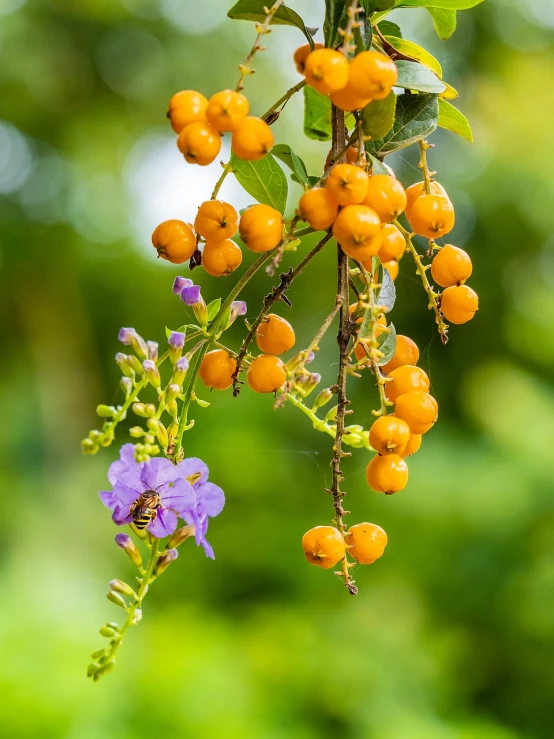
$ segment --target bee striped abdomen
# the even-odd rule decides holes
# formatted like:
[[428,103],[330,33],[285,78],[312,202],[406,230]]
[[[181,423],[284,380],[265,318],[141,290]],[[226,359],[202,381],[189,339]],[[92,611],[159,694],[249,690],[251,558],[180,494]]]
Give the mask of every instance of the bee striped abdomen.
[[150,522],[154,520],[157,514],[157,510],[161,505],[160,497],[156,491],[146,490],[132,506],[131,511],[133,523],[137,530],[142,531],[148,526]]

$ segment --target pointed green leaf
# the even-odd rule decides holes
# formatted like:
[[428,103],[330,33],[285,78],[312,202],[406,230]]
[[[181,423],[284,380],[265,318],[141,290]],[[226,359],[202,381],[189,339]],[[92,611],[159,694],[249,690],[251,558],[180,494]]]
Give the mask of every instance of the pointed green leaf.
[[323,28],[324,30],[325,45],[328,47],[334,47],[339,39],[338,29],[345,25],[347,16],[346,17],[347,5],[346,0],[326,0],[325,4],[326,8],[324,24]]
[[389,175],[390,173],[389,171],[382,162],[370,153],[366,151],[367,155],[371,162],[371,174],[384,174]]
[[305,164],[302,160],[292,149],[289,145],[283,144],[279,144],[272,147],[271,154],[281,160],[293,173],[300,184],[309,185],[309,180]]
[[405,39],[387,35],[385,38],[395,49],[408,56],[412,57],[431,69],[439,78],[442,78],[442,68],[438,60],[434,57],[425,49],[414,42]]
[[452,36],[456,29],[457,21],[457,14],[456,10],[439,8],[428,7],[427,9],[433,20],[433,25],[437,34],[441,40],[446,40]]
[[402,60],[397,60],[396,65],[398,69],[398,78],[395,84],[396,86],[421,92],[434,93],[441,93],[446,89],[445,84],[428,67],[418,63]]
[[304,89],[304,133],[309,138],[322,141],[330,140],[332,135],[331,112],[331,103],[329,97],[318,92],[311,87],[307,86]]
[[438,105],[439,111],[438,126],[456,133],[473,144],[473,136],[471,127],[467,118],[455,107],[445,100],[439,98]]
[[378,27],[382,35],[386,36],[392,36],[398,38],[402,38],[402,33],[399,25],[391,21],[387,20],[382,20],[378,23]]
[[369,141],[366,145],[367,152],[376,156],[381,157],[392,152],[406,147],[432,133],[437,128],[438,110],[438,96],[434,94],[412,94],[406,93],[397,97],[396,116],[394,126],[384,139],[374,142]]
[[375,100],[370,103],[362,110],[363,132],[373,140],[379,140],[385,137],[394,125],[397,97],[392,91],[387,97],[382,100]]
[[272,206],[283,214],[286,206],[288,191],[288,185],[285,173],[270,153],[256,161],[244,161],[233,155],[231,157],[231,164],[233,173],[238,181],[247,192],[259,202]]
[[[265,0],[239,0],[229,11],[227,15],[233,19],[246,20],[261,23],[263,23],[266,18],[265,8],[272,5]],[[271,21],[271,25],[288,25],[297,27],[302,31],[310,43],[313,44],[312,36],[316,33],[318,29],[306,27],[303,20],[298,13],[282,4],[275,13]]]
[[394,282],[388,270],[383,266],[383,275],[381,281],[381,286],[376,301],[377,305],[382,306],[384,311],[389,312],[393,309],[396,298],[396,290]]
[[394,326],[391,322],[388,333],[381,334],[381,336],[386,336],[379,348],[384,356],[376,363],[380,366],[387,364],[394,356],[396,345],[396,331]]

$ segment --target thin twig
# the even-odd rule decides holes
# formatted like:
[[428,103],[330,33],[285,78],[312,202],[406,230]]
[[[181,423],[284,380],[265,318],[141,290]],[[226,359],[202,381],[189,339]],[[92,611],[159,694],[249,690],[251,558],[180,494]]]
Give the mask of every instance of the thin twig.
[[254,44],[244,62],[239,67],[241,74],[235,90],[239,93],[244,87],[244,80],[246,76],[254,72],[250,66],[255,55],[259,50],[263,50],[261,43],[264,36],[270,32],[269,26],[273,17],[283,2],[283,0],[278,0],[268,9],[266,9],[266,16],[262,24],[256,24],[258,33]]
[[302,80],[291,88],[260,117],[269,125],[271,125],[276,121],[279,116],[281,111],[290,98],[297,92],[306,86],[306,80]]

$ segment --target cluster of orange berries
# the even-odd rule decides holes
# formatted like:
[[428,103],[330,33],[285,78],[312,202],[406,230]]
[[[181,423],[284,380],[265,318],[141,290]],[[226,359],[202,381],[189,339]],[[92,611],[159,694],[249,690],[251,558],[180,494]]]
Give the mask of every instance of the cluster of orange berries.
[[294,53],[294,60],[298,71],[305,76],[307,83],[321,94],[328,95],[335,106],[346,111],[360,110],[374,100],[381,100],[387,97],[397,80],[398,71],[395,62],[387,56],[377,51],[365,51],[357,55],[350,61],[341,52],[328,48],[324,48],[322,44],[316,44],[313,52],[309,45],[302,46]]
[[[295,343],[295,333],[290,323],[276,314],[268,314],[259,325],[256,331],[256,340],[258,347],[263,353],[252,360],[248,368],[246,377],[249,387],[257,393],[273,393],[282,387],[286,380],[286,370],[285,365],[278,355],[283,354],[291,349]],[[224,390],[232,385],[237,367],[237,361],[229,352],[223,349],[217,349],[205,354],[201,364],[199,374],[200,378],[208,388]]]
[[221,147],[221,135],[227,132],[232,133],[231,148],[235,155],[241,159],[253,161],[260,159],[273,147],[274,139],[271,130],[265,121],[255,116],[249,116],[249,101],[240,91],[224,90],[213,95],[209,100],[199,92],[192,90],[184,90],[174,94],[170,101],[167,115],[174,130],[178,134],[177,145],[187,162],[204,166],[214,161],[218,155]]
[[305,533],[302,539],[302,547],[306,558],[309,563],[324,569],[329,569],[333,567],[344,558],[346,551],[360,564],[371,564],[381,557],[387,544],[387,533],[379,526],[372,523],[365,522],[351,526],[343,536],[339,530],[332,526],[316,526]]

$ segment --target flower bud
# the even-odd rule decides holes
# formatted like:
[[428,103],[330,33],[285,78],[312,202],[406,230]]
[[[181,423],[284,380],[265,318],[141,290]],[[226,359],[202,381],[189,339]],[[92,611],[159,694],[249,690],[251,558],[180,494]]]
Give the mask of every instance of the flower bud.
[[115,543],[126,552],[133,563],[138,567],[142,567],[142,558],[140,552],[135,544],[127,534],[120,533],[115,536]]
[[236,319],[240,316],[246,315],[247,309],[247,305],[245,301],[234,301],[231,303],[229,317],[226,328],[232,325]]
[[172,288],[173,293],[178,296],[180,296],[181,292],[184,287],[193,285],[193,280],[179,276],[175,278]]
[[338,406],[333,406],[328,412],[326,416],[325,417],[325,422],[330,421],[334,421],[336,418],[337,413],[338,409]]
[[138,598],[133,588],[123,581],[119,579],[113,579],[109,584],[110,589],[115,592],[124,595],[135,598]]
[[138,403],[133,403],[132,408],[133,412],[137,415],[143,417],[147,417],[146,406],[144,403],[136,402]]
[[173,364],[181,357],[185,342],[186,337],[184,332],[171,331],[168,338],[168,342],[170,349],[170,359]]
[[164,402],[167,406],[173,401],[180,395],[181,391],[181,387],[175,384],[171,384],[166,387],[164,394]]
[[312,410],[316,410],[326,405],[330,401],[333,396],[333,394],[330,388],[325,388],[317,395],[312,406]]
[[131,428],[130,427],[129,432],[130,436],[134,438],[138,438],[142,437],[145,433],[141,426],[135,426]]
[[310,351],[305,361],[305,364],[308,364],[312,362],[315,358],[315,353],[312,351]]
[[154,404],[150,403],[145,405],[145,410],[147,417],[154,417],[156,414],[156,407]]
[[127,609],[127,605],[125,601],[121,595],[111,590],[105,595],[109,600],[116,605],[124,609]]
[[155,361],[158,359],[158,355],[159,343],[152,341],[147,341],[146,344],[147,345],[148,357],[151,360]]
[[362,425],[353,424],[345,428],[345,432],[343,438],[344,443],[355,448],[362,448],[366,446],[366,442],[369,443],[368,433]]
[[133,613],[132,624],[134,625],[138,624],[142,619],[142,609],[140,608],[136,608],[134,614]]
[[89,438],[86,438],[81,441],[81,449],[83,453],[88,454],[96,454],[99,450],[99,445]]
[[199,285],[190,284],[183,287],[180,294],[180,298],[187,306],[192,307],[196,318],[201,326],[206,326],[208,322],[208,313],[206,304],[201,295],[201,289]]
[[168,434],[167,430],[163,423],[159,422],[158,427],[156,432],[158,441],[162,448],[166,449],[169,443]]
[[159,558],[155,566],[154,572],[154,576],[158,576],[162,574],[173,561],[177,559],[178,555],[178,549],[172,548]]
[[135,374],[130,364],[129,360],[129,356],[120,352],[115,355],[115,360],[122,372],[126,377],[133,379]]
[[149,359],[142,362],[142,366],[145,373],[149,381],[154,387],[159,388],[161,383],[160,373],[154,361]]
[[[116,635],[116,631],[108,626],[102,626],[99,631],[101,635],[107,638],[110,638],[115,636]],[[94,652],[92,656],[94,657]]]
[[132,355],[128,355],[128,362],[131,368],[136,375],[142,376],[143,372],[143,368],[141,362],[136,356]]
[[116,412],[115,408],[105,405],[101,404],[97,406],[96,411],[97,415],[103,418],[112,418]]
[[122,377],[120,381],[120,386],[126,396],[130,395],[131,391],[132,393],[133,385],[132,380],[128,377]]
[[148,350],[147,345],[143,338],[138,334],[134,328],[122,328],[119,333],[118,337],[120,342],[126,345],[130,345],[141,359],[146,359],[148,355]]
[[303,397],[307,397],[315,388],[321,380],[321,375],[318,373],[308,373],[303,375],[297,380],[295,384],[296,388],[300,391]]
[[173,374],[171,380],[171,384],[175,384],[179,386],[183,384],[189,365],[188,359],[185,357],[181,357],[176,361]]
[[153,434],[149,433],[147,433],[144,438],[145,444],[150,445],[154,444],[155,442],[155,437]]
[[167,544],[168,547],[173,548],[178,546],[185,541],[190,537],[195,535],[195,525],[187,525],[182,527],[175,531],[169,540]]
[[167,412],[173,417],[176,418],[178,414],[178,408],[176,400],[172,400],[166,407]]

